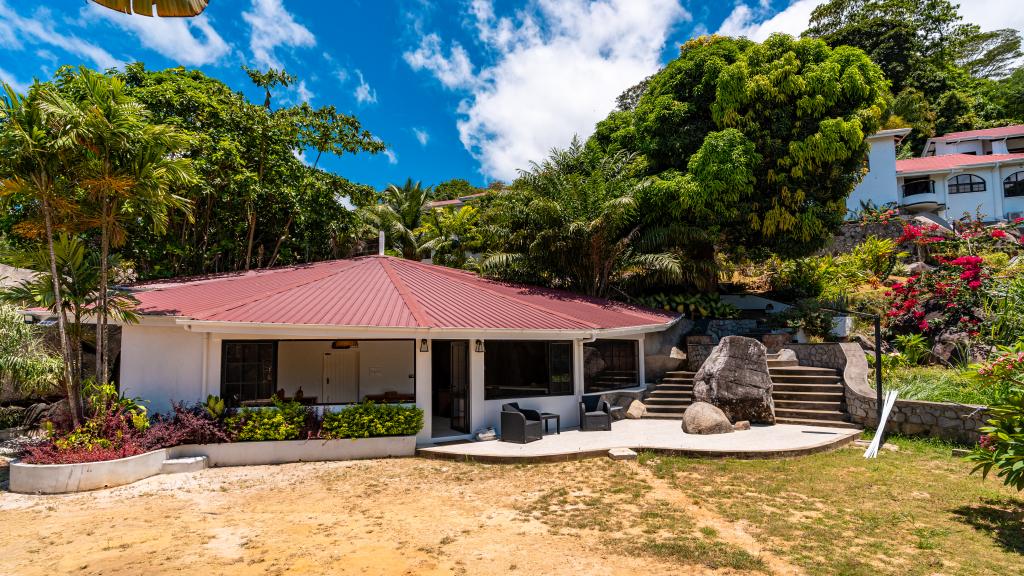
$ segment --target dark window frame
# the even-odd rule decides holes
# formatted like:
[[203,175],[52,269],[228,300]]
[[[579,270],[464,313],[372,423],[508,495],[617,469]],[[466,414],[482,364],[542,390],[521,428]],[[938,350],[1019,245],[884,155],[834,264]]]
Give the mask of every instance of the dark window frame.
[[[640,383],[641,377],[639,368],[640,344],[638,340],[628,339],[598,339],[593,342],[584,344],[584,353],[588,346],[597,350],[603,346],[608,347],[613,360],[606,369],[617,372],[630,371],[635,372],[635,378],[631,381],[622,383],[622,385],[608,387],[604,386],[595,389],[596,381],[599,374],[588,378],[586,371],[585,353],[584,356],[584,394],[593,394],[638,387]],[[632,366],[618,364],[619,359],[619,351],[614,348],[625,348],[630,347],[632,354]],[[606,355],[602,353],[602,359]]]
[[987,182],[981,177],[974,174],[961,174],[947,179],[948,194],[960,194],[985,192],[987,189]]
[[[529,398],[562,397],[575,395],[575,349],[574,342],[570,340],[489,340],[485,342],[484,381],[484,400],[509,400]],[[495,390],[500,390],[500,386],[495,386],[493,381],[494,375],[500,373],[507,377],[507,373],[499,369],[495,372],[496,361],[487,362],[487,356],[505,345],[544,345],[544,356],[543,363],[547,372],[547,393],[537,393],[532,391],[527,393],[512,392],[507,394],[495,394]],[[557,376],[567,375],[567,380],[557,382],[553,380],[554,364],[560,360],[565,362],[565,358],[556,358],[552,353],[552,347],[565,348],[568,352],[568,370],[564,374],[558,371]]]
[[1020,170],[1008,175],[1003,181],[1003,189],[1004,197],[1024,197],[1024,170]]
[[[221,370],[220,395],[227,402],[233,405],[248,401],[263,400],[271,397],[277,390],[279,362],[279,340],[223,340],[221,348]],[[248,364],[248,362],[229,362],[228,347],[237,345],[268,345],[272,346],[271,359],[271,370],[272,374],[270,394],[263,398],[245,398],[240,387],[239,390],[239,398],[237,402],[230,395],[226,393],[229,365],[238,364]]]
[[[920,178],[918,179],[904,180],[901,190],[904,198],[925,194],[929,194],[934,193],[934,181],[929,178]],[[922,184],[926,184],[926,186],[921,186]],[[910,191],[908,194],[908,188]]]

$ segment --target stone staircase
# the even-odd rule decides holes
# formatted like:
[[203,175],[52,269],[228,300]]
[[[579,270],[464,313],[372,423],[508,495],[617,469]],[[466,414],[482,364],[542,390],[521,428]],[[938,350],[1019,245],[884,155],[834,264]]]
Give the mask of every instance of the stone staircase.
[[[770,353],[768,361],[769,370],[773,383],[773,397],[777,422],[781,424],[795,424],[847,428],[857,428],[850,421],[846,410],[844,387],[836,371],[831,369],[800,366],[796,360],[782,360]],[[695,372],[689,371],[668,372],[660,383],[653,387],[644,402],[647,407],[646,418],[681,419],[684,411],[691,404]]]

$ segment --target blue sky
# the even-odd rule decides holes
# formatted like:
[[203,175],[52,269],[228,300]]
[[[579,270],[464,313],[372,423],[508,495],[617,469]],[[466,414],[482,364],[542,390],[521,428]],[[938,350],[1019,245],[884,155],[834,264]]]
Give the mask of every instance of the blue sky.
[[[552,147],[565,145],[575,133],[585,138],[613,106],[615,96],[674,57],[681,42],[701,33],[718,32],[762,39],[775,30],[799,34],[818,0],[751,0],[706,2],[691,0],[441,0],[212,0],[208,9],[197,19],[164,19],[121,15],[84,0],[52,0],[42,3],[19,0],[0,0],[0,79],[22,89],[35,78],[47,79],[61,63],[103,69],[138,60],[155,69],[181,65],[198,69],[261,101],[239,65],[284,67],[301,81],[276,96],[278,104],[307,100],[314,106],[330,104],[359,117],[365,126],[389,145],[387,154],[321,159],[321,166],[353,180],[378,187],[410,177],[431,185],[456,176],[481,185],[496,179],[509,180]],[[1024,28],[1024,11],[1013,9],[1009,0],[970,0],[963,11],[986,29],[1009,26]]]

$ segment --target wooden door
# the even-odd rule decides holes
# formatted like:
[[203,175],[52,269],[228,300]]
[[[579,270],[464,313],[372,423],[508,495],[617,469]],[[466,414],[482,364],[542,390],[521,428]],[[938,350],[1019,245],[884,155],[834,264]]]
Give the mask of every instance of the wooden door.
[[323,392],[319,402],[329,404],[335,404],[359,402],[358,350],[334,350],[323,354]]

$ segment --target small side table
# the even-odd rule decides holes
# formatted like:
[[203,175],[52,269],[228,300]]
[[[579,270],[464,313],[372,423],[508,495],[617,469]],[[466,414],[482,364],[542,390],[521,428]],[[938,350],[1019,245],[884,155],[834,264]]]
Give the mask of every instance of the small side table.
[[544,433],[547,434],[549,433],[548,424],[550,420],[554,420],[556,424],[556,434],[560,434],[560,415],[553,413],[542,412],[540,415],[541,420],[544,424]]

